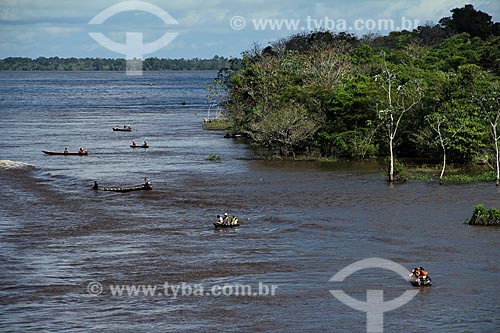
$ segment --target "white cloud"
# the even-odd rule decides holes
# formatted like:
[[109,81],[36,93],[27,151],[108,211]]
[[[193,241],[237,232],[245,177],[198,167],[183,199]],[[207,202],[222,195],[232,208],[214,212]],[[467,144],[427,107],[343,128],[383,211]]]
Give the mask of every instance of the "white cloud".
[[[420,20],[420,24],[424,24],[428,21],[438,22],[440,18],[450,15],[451,9],[463,6],[471,1],[443,0],[363,0],[356,1],[334,0],[315,2],[308,0],[273,1],[265,0],[242,0],[238,1],[222,0],[145,0],[165,10],[180,23],[176,26],[166,26],[150,14],[130,13],[121,13],[98,27],[88,25],[89,20],[106,8],[121,0],[93,0],[79,1],[57,0],[0,0],[0,34],[2,42],[10,46],[0,48],[0,58],[29,53],[36,56],[35,52],[49,51],[57,52],[59,56],[95,56],[100,54],[109,56],[111,52],[99,47],[86,33],[90,31],[102,31],[118,42],[123,42],[123,32],[133,28],[144,33],[145,40],[151,41],[162,35],[166,30],[180,32],[179,36],[169,47],[164,56],[169,56],[173,54],[187,58],[213,54],[238,56],[243,50],[250,48],[253,42],[258,42],[265,46],[267,43],[301,31],[272,30],[256,31],[250,25],[252,19],[264,19],[268,18],[304,20],[308,17],[319,19],[328,18],[337,20],[343,19],[351,22],[356,19],[393,19],[397,21],[403,17]],[[499,0],[474,0],[474,7],[493,16],[493,21],[500,21],[500,11]],[[229,23],[232,16],[241,15],[247,20],[247,28],[240,31],[231,30]]]
[[39,29],[44,33],[60,37],[63,36],[69,36],[75,33],[75,32],[79,32],[83,30],[79,27],[75,27],[51,26],[43,26]]

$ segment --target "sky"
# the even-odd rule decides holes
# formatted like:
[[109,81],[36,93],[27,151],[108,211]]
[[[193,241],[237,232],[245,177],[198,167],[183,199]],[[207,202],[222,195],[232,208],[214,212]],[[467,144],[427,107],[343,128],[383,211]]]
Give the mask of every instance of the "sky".
[[140,58],[154,57],[163,58],[211,58],[215,56],[238,57],[256,43],[264,47],[277,40],[294,34],[321,29],[331,30],[335,32],[347,31],[360,36],[367,33],[385,34],[394,30],[411,30],[419,25],[438,22],[441,18],[451,15],[450,10],[471,3],[476,9],[490,14],[494,22],[500,22],[500,0],[457,1],[453,0],[334,0],[327,1],[295,0],[282,1],[256,0],[229,1],[225,0],[158,0],[136,1],[102,0],[0,0],[0,58],[13,57],[81,57],[122,58],[136,56]]

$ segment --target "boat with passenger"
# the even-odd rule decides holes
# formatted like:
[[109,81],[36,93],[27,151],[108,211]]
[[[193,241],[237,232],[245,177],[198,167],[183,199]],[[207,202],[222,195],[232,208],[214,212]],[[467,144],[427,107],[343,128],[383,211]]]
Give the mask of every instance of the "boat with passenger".
[[147,142],[148,141],[144,141],[142,145],[137,145],[135,141],[136,140],[132,141],[131,145],[129,146],[132,148],[149,148],[149,146]]
[[409,274],[409,281],[412,286],[419,287],[429,287],[432,285],[432,281],[428,274],[423,267],[415,267]]
[[217,217],[216,222],[213,223],[216,229],[219,228],[232,228],[240,226],[238,218],[234,215],[230,219],[227,213],[225,213],[224,216],[217,215]]
[[144,184],[140,185],[131,186],[125,187],[100,187],[96,180],[93,185],[92,188],[94,190],[106,191],[121,192],[127,192],[143,190],[152,190],[153,188],[152,184],[146,178]]
[[66,148],[63,152],[59,152],[42,150],[43,153],[49,155],[57,155],[72,156],[70,155],[84,156],[88,155],[88,150],[83,150],[83,148],[82,148],[77,152],[69,152]]
[[124,131],[128,132],[132,131],[132,127],[130,126],[125,126],[122,128],[117,126],[112,128],[114,132],[115,131]]

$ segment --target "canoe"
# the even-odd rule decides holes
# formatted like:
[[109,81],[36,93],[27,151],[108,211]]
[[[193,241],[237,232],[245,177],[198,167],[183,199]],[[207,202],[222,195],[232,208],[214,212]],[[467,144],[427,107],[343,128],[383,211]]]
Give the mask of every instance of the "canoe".
[[149,145],[137,145],[133,146],[135,145],[130,145],[131,148],[149,148]]
[[412,286],[419,287],[429,287],[432,285],[432,281],[430,277],[428,276],[426,276],[426,278],[422,280],[417,278],[415,275],[411,274],[409,280],[409,281]]
[[128,192],[142,190],[152,190],[152,185],[150,184],[142,184],[144,185],[139,185],[127,187],[97,187],[99,188],[92,187],[92,189],[97,190],[105,191],[124,192]]
[[213,223],[216,229],[217,228],[229,228],[238,227],[240,226],[239,222],[238,224],[230,225],[221,224],[217,223]]
[[112,127],[113,131],[132,131],[132,128],[125,128],[113,127],[113,129]]
[[50,155],[80,155],[78,156],[88,155],[88,151],[84,151],[83,153],[77,152],[55,152],[47,151],[43,150],[42,152],[45,154]]

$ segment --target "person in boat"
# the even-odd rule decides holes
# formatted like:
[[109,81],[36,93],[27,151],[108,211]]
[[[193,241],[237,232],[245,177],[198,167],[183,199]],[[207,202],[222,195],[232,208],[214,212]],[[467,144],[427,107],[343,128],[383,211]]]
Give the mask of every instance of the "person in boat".
[[144,140],[143,145],[145,147],[148,145],[146,140]]
[[145,177],[144,180],[144,188],[151,188],[151,184],[149,180]]
[[238,223],[238,219],[234,214],[231,219],[231,225],[237,225]]
[[64,150],[64,154],[67,154],[68,153],[68,149],[67,146]]
[[219,224],[223,224],[223,218],[219,215],[217,215],[217,218],[216,223]]
[[131,145],[134,147],[136,147],[136,143],[135,140],[133,140]]
[[94,181],[94,184],[92,188],[94,190],[98,190],[98,185],[97,181]]
[[419,284],[425,283],[425,282],[428,278],[428,274],[423,267],[415,267],[411,272],[410,277],[414,277]]
[[226,225],[230,225],[230,219],[227,213],[224,213],[223,224]]
[[79,150],[79,154],[84,154],[85,152],[83,148],[81,147]]
[[418,269],[419,273],[419,278],[421,281],[425,281],[423,280],[427,279],[427,274],[428,274],[423,267],[419,267]]

